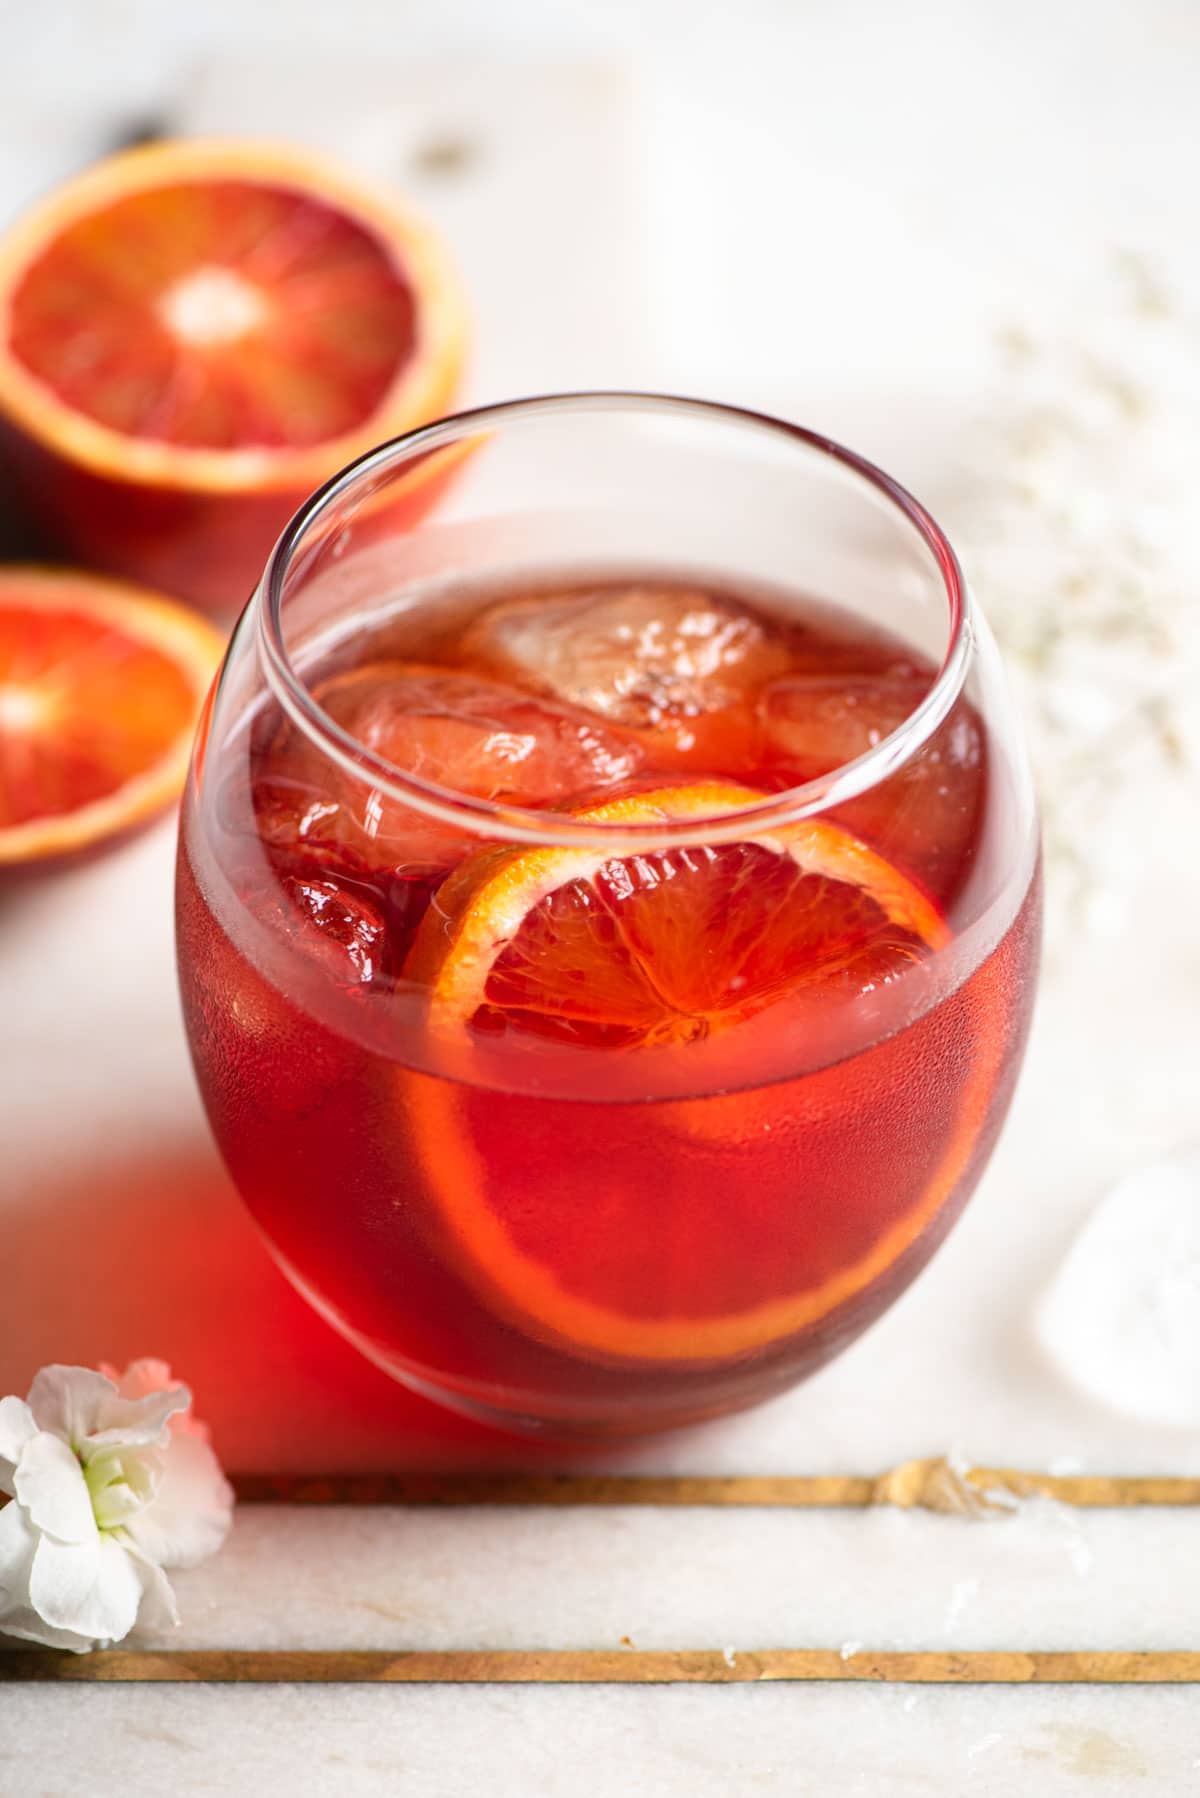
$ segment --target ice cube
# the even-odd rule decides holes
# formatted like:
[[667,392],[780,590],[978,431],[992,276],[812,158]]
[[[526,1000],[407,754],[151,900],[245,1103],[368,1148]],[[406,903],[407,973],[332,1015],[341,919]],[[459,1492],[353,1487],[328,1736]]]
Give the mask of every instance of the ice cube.
[[325,866],[335,874],[361,872],[366,865],[351,843],[340,839],[338,829],[340,806],[327,792],[317,792],[309,782],[283,771],[273,771],[255,780],[250,790],[253,811],[248,825],[269,853],[278,849],[288,859],[302,845],[306,864]]
[[[466,795],[533,807],[580,803],[628,778],[643,764],[643,752],[636,742],[580,712],[482,677],[450,669],[387,661],[367,664],[334,677],[313,690],[320,704],[350,735],[400,770]],[[259,834],[269,846],[285,851],[298,842],[310,850],[335,845],[368,870],[448,868],[472,845],[468,835],[386,795],[368,778],[347,775],[288,724],[271,747],[256,789]]]
[[771,625],[731,598],[698,586],[649,583],[589,588],[501,602],[474,622],[463,640],[463,653],[475,663],[630,729],[666,735],[685,753],[703,732],[694,722],[731,708],[751,705],[758,687],[788,666],[787,646]]
[[[960,877],[978,827],[986,768],[984,734],[977,712],[961,697],[939,729],[896,772],[838,810],[845,823],[928,885],[936,896],[945,900]],[[933,672],[902,664],[870,673],[795,674],[769,684],[759,700],[761,751],[772,784],[798,784],[829,773],[871,750],[904,723],[931,689]]]
[[575,710],[471,673],[402,663],[378,663],[336,678],[317,694],[323,707],[359,741],[403,771],[464,794],[536,807],[566,801],[627,779],[644,760],[640,746]]
[[1129,1174],[1116,1185],[1091,1213],[1042,1299],[1036,1317],[1036,1333],[1055,1366],[1072,1383],[1106,1405],[1145,1422],[1192,1430],[1200,1429],[1200,1148],[1192,1148],[1169,1161]]
[[761,696],[759,710],[771,759],[786,765],[802,780],[831,771],[867,752],[898,728],[920,703],[932,686],[933,674],[903,667],[874,673],[824,674],[804,672],[773,682]]

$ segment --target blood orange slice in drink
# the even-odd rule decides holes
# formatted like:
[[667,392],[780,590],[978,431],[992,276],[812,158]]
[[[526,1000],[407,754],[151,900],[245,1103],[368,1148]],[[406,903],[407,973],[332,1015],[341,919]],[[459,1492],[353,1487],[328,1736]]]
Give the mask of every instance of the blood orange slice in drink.
[[[33,512],[82,559],[209,605],[231,608],[246,598],[280,529],[300,501],[335,470],[379,442],[440,413],[454,388],[463,356],[464,314],[458,281],[436,235],[406,209],[309,152],[261,143],[179,141],[133,150],[93,168],[43,201],[0,241],[0,444]],[[406,482],[409,505],[418,512],[437,489],[435,461],[417,465]],[[392,487],[388,503],[400,509],[406,495]]]
[[178,796],[184,781],[196,719],[224,646],[217,632],[186,609],[146,591],[80,572],[9,566],[0,570],[0,867],[22,865],[79,852],[143,822]]
[[[530,1333],[587,1356],[692,1362],[753,1352],[829,1314],[884,1272],[940,1211],[967,1168],[986,1110],[998,1051],[983,1045],[963,1084],[962,1043],[950,1037],[930,1052],[947,1062],[917,1099],[910,1055],[886,1049],[867,1076],[835,1069],[832,1079],[660,1105],[565,1103],[557,1107],[448,1080],[406,1076],[405,1093],[425,1180],[460,1268],[499,1311]],[[463,1046],[507,1034],[636,1055],[650,1046],[691,1045],[804,995],[818,1005],[872,993],[949,942],[949,928],[929,899],[899,871],[842,829],[823,821],[803,821],[717,846],[613,857],[593,848],[483,849],[441,886],[404,969],[427,990],[431,1034],[463,1069]],[[625,796],[574,815],[612,826],[706,817],[752,804],[763,796],[733,783],[709,782]],[[861,1131],[904,1148],[861,1196],[845,1183],[862,1172]],[[735,1161],[749,1154],[762,1175],[748,1180]]]

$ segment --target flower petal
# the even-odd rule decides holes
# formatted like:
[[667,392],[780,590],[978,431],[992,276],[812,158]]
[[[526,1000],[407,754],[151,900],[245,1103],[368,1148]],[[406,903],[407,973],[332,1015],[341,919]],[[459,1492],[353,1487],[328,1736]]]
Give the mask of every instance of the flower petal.
[[5,1627],[2,1621],[6,1608],[27,1602],[29,1576],[39,1537],[19,1503],[11,1503],[0,1510],[0,1627]]
[[163,1456],[162,1472],[154,1498],[125,1525],[125,1532],[144,1556],[162,1567],[193,1566],[215,1552],[224,1542],[232,1521],[233,1491],[222,1474],[214,1452],[202,1437],[189,1433],[172,1433]]
[[30,1387],[28,1401],[40,1430],[54,1432],[73,1445],[82,1441],[97,1425],[96,1420],[104,1403],[116,1396],[113,1384],[101,1374],[89,1368],[58,1364],[52,1364],[40,1370]]
[[25,1444],[14,1477],[15,1497],[25,1508],[33,1525],[64,1543],[95,1545],[97,1527],[82,1468],[75,1454],[58,1435],[40,1431]]
[[142,1598],[137,1620],[139,1634],[143,1632],[164,1632],[178,1627],[179,1616],[173,1589],[162,1569],[139,1555],[135,1547],[129,1544],[128,1549],[142,1584]]
[[[99,1370],[114,1382],[122,1398],[141,1398],[179,1383],[173,1381],[169,1364],[157,1358],[144,1357],[130,1363],[122,1374],[109,1363],[101,1363]],[[179,1409],[171,1416],[170,1429],[200,1434],[208,1440],[207,1428],[189,1413]]]
[[15,1396],[0,1397],[0,1490],[13,1495],[12,1480],[16,1464],[26,1443],[38,1430],[29,1404]]
[[177,1383],[168,1388],[151,1392],[139,1398],[126,1398],[115,1393],[100,1409],[95,1426],[82,1446],[85,1459],[90,1452],[116,1445],[156,1446],[164,1440],[169,1422],[173,1414],[185,1411],[191,1405],[191,1392],[184,1384]]
[[100,1371],[114,1383],[120,1396],[127,1399],[137,1399],[170,1386],[172,1381],[169,1363],[152,1357],[143,1357],[130,1363],[122,1374],[110,1364],[101,1363]]
[[11,1637],[31,1641],[42,1646],[82,1653],[92,1650],[96,1645],[94,1639],[69,1630],[55,1628],[45,1623],[31,1607],[25,1606],[8,1613],[0,1612],[0,1637]]
[[34,1558],[40,1538],[19,1504],[11,1504],[0,1511],[0,1635],[34,1641],[45,1646],[82,1652],[93,1647],[92,1638],[75,1631],[55,1628],[40,1618],[30,1603],[29,1587]]
[[29,1599],[39,1616],[52,1627],[68,1629],[104,1642],[122,1640],[135,1621],[142,1596],[142,1583],[135,1563],[122,1545],[110,1535],[101,1535],[92,1546],[65,1545],[43,1536],[36,1550],[30,1580]]

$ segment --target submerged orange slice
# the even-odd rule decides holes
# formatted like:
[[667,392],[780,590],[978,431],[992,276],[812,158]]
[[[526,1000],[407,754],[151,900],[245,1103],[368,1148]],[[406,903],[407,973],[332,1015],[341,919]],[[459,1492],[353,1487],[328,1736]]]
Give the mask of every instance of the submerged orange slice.
[[176,798],[183,787],[196,719],[224,647],[219,634],[187,610],[144,590],[72,571],[9,566],[0,570],[0,866],[26,864],[80,851],[143,822]]
[[[915,1100],[911,1051],[886,1047],[868,1075],[837,1069],[811,1083],[658,1105],[551,1103],[469,1085],[469,1044],[505,1033],[634,1054],[651,1045],[693,1045],[785,1000],[865,994],[950,942],[949,928],[926,895],[848,832],[823,821],[804,821],[716,847],[614,858],[587,847],[480,850],[441,886],[415,940],[405,973],[427,988],[431,1029],[468,1081],[404,1077],[421,1170],[461,1269],[496,1308],[527,1332],[584,1355],[684,1362],[748,1354],[819,1320],[869,1284],[928,1226],[963,1176],[985,1116],[995,1068],[989,1050],[963,1080],[961,1040],[934,1044],[933,1092]],[[627,796],[574,815],[611,826],[699,818],[753,803],[763,795],[730,783],[707,782]],[[902,1143],[904,1167],[874,1167],[891,1141]],[[879,1146],[863,1159],[861,1133],[879,1129]],[[910,1105],[916,1129],[895,1120]]]
[[249,592],[276,535],[303,497],[346,462],[444,410],[464,357],[464,310],[459,284],[437,236],[404,206],[308,151],[258,142],[178,141],[138,148],[100,164],[49,196],[0,241],[0,444],[30,506],[81,558],[206,603],[239,605]]

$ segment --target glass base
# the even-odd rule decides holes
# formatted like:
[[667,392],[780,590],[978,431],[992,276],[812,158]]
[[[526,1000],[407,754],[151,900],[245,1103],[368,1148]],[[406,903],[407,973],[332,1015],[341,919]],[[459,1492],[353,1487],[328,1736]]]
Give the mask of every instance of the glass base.
[[653,1435],[697,1425],[757,1405],[800,1382],[793,1373],[772,1383],[709,1401],[635,1412],[627,1405],[618,1411],[579,1414],[539,1413],[525,1404],[518,1407],[474,1397],[378,1357],[356,1340],[355,1345],[393,1378],[422,1397],[482,1425],[510,1435],[537,1437],[546,1442],[590,1442]]
[[452,1380],[403,1359],[356,1329],[268,1243],[281,1270],[314,1309],[367,1359],[399,1383],[425,1399],[481,1425],[510,1435],[566,1443],[646,1436],[696,1425],[759,1404],[798,1384],[844,1345],[829,1346],[810,1365],[748,1369],[719,1378],[719,1389],[707,1395],[654,1401],[574,1400],[560,1401],[515,1390]]

